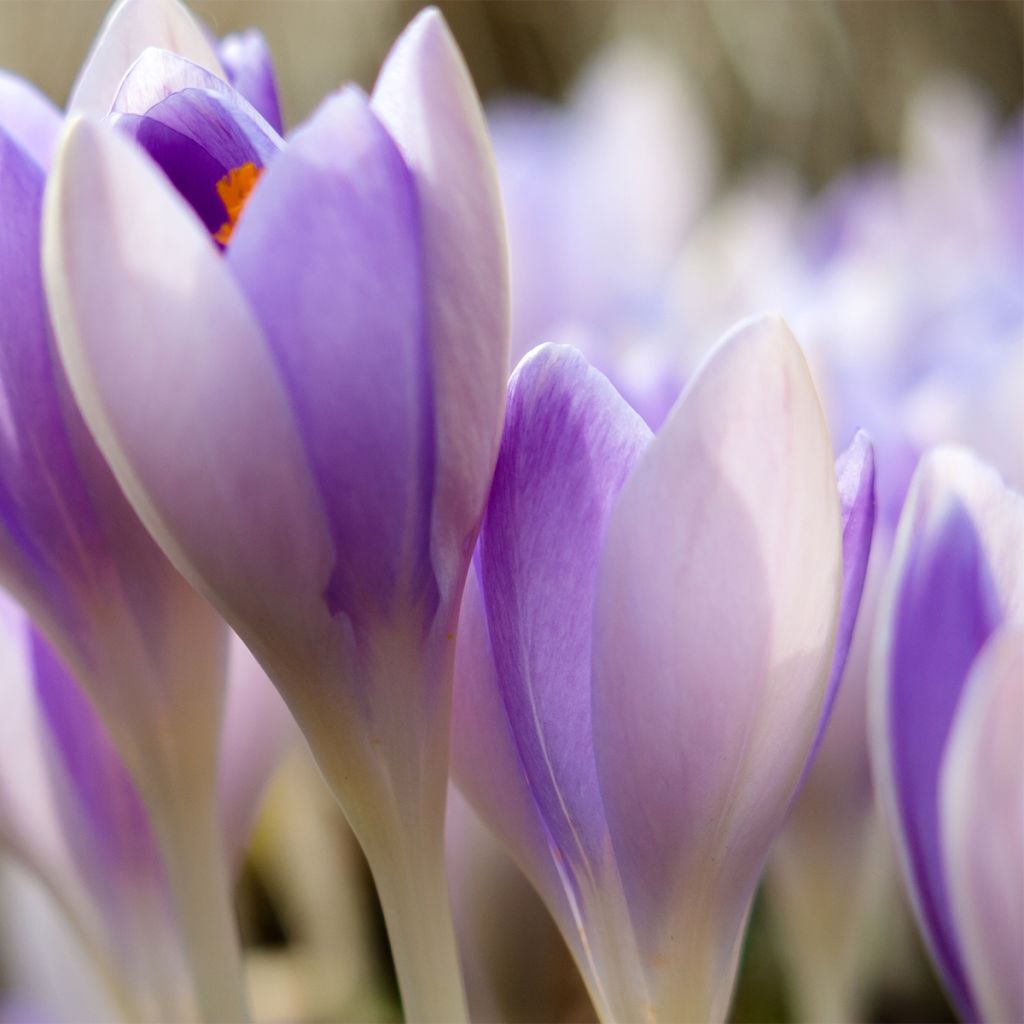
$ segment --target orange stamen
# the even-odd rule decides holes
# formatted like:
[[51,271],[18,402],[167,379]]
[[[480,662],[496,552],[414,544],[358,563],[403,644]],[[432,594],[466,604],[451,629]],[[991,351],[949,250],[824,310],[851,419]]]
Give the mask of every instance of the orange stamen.
[[218,195],[224,205],[228,219],[213,236],[216,241],[226,246],[230,239],[244,207],[262,172],[253,162],[247,162],[241,166],[231,169],[227,175],[218,181],[216,187]]

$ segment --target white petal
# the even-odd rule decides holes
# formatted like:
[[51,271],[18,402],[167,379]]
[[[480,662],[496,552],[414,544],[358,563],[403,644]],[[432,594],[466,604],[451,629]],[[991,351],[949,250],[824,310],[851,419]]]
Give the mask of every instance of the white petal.
[[121,0],[108,14],[72,90],[67,113],[105,115],[109,110],[120,82],[129,68],[147,47],[156,47],[177,53],[223,78],[224,73],[216,54],[203,30],[178,0]]
[[384,65],[374,91],[371,105],[395,139],[415,177],[421,208],[435,392],[437,436],[437,477],[434,504],[434,555],[443,589],[460,577],[481,517],[497,454],[508,371],[509,311],[506,241],[495,167],[483,114],[464,62],[441,15],[432,8],[421,13],[398,40]]
[[610,830],[657,1013],[667,1017],[722,1016],[728,1002],[740,937],[760,871],[792,796],[816,731],[832,653],[842,575],[839,507],[829,437],[805,360],[781,318],[767,316],[738,329],[713,352],[632,472],[613,513],[603,556],[595,616],[594,659],[594,746]]
[[274,658],[328,615],[321,597],[334,559],[321,508],[281,384],[257,323],[201,222],[139,149],[105,126],[81,119],[67,132],[47,193],[44,216],[44,274],[61,357],[83,416],[133,506],[176,567],[220,608],[248,643]]

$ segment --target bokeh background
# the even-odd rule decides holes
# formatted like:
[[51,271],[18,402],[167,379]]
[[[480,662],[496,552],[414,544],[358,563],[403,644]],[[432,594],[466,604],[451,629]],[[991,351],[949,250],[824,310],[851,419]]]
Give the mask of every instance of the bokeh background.
[[[521,94],[564,101],[590,60],[623,39],[638,39],[680,69],[714,136],[720,189],[755,165],[773,161],[792,169],[813,195],[853,166],[900,157],[909,106],[923,84],[954,75],[975,84],[998,123],[1020,112],[1024,79],[1024,4],[1017,2],[719,2],[440,2],[486,103]],[[275,781],[238,894],[254,1006],[261,1020],[398,1020],[400,1013],[383,927],[363,860],[309,761],[299,750]],[[459,834],[457,913],[472,926],[481,961],[466,971],[472,998],[508,1020],[589,1020],[593,1015],[558,937],[507,864],[486,852],[488,839],[458,802],[450,828]],[[189,5],[218,36],[254,25],[266,35],[275,58],[286,127],[300,123],[325,93],[352,79],[368,89],[394,37],[422,5],[404,0],[197,0]],[[106,0],[0,0],[0,66],[27,77],[62,105],[108,6]],[[952,1020],[952,1016],[905,918],[896,915],[868,1005],[873,1020]],[[766,905],[756,904],[732,1019],[741,1021],[793,1019],[776,936]],[[473,973],[487,959],[500,973],[492,992]],[[502,944],[513,931],[531,937],[527,943]]]
[[[485,100],[512,92],[562,99],[589,58],[623,35],[639,37],[679,62],[707,106],[727,172],[763,156],[779,156],[797,165],[809,183],[820,186],[852,161],[897,152],[906,104],[919,86],[939,72],[959,72],[983,84],[1001,115],[1019,107],[1024,76],[1024,5],[1014,0],[847,0],[843,2],[646,2],[517,2],[440,2]],[[296,125],[325,93],[349,80],[369,88],[394,36],[422,4],[398,0],[199,0],[190,5],[219,36],[254,24],[267,35],[277,64],[286,123]],[[59,104],[63,101],[108,5],[105,0],[0,0],[0,65],[32,79]]]

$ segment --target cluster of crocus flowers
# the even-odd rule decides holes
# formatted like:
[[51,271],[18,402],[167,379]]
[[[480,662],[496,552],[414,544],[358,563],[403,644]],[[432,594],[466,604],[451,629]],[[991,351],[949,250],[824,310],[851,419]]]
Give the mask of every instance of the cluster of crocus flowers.
[[[731,332],[698,368],[656,432],[577,350],[547,344],[531,351],[509,379],[508,245],[486,124],[466,68],[439,13],[419,14],[390,52],[371,95],[343,86],[286,139],[266,48],[255,34],[214,43],[176,0],[124,0],[114,8],[73,92],[68,123],[21,84],[0,83],[18,116],[0,125],[0,193],[8,228],[0,247],[0,580],[22,606],[3,607],[0,643],[26,742],[11,748],[53,796],[36,821],[9,771],[0,774],[0,837],[42,876],[88,948],[124,1017],[241,1020],[247,1013],[229,879],[260,791],[289,728],[279,690],[366,855],[382,905],[407,1018],[455,1022],[466,1017],[442,848],[450,747],[455,780],[536,887],[560,927],[602,1020],[724,1020],[730,1004],[745,927],[762,869],[819,746],[844,671],[867,569],[875,517],[874,448],[860,432],[836,461],[824,411],[801,349],[780,316],[760,316]],[[979,939],[952,944],[945,910],[934,920],[940,963],[972,981],[961,1007],[995,1016],[1013,1002],[998,957]],[[972,809],[965,792],[987,770],[977,733],[992,706],[975,697],[948,755],[950,822]],[[965,874],[963,935],[989,927],[970,914],[992,880],[948,826],[948,872]],[[894,669],[883,735],[898,793],[901,753],[907,659],[887,653]],[[1010,645],[977,657],[979,677],[1003,679],[1015,669]],[[931,805],[899,798],[901,822],[922,815],[939,841]],[[1018,619],[1007,588],[993,623]],[[897,603],[896,646],[914,613]],[[917,890],[946,883],[928,866]]]
[[[906,108],[902,158],[852,167],[814,196],[788,167],[756,165],[711,192],[706,175],[715,158],[713,138],[700,117],[701,101],[652,48],[640,73],[622,51],[599,57],[566,108],[495,104],[491,119],[513,250],[513,327],[543,325],[550,336],[585,344],[593,359],[654,427],[663,421],[681,381],[693,372],[704,346],[734,319],[768,306],[781,310],[807,351],[836,441],[866,427],[877,448],[879,521],[862,609],[832,721],[772,860],[767,896],[796,1014],[807,1019],[860,1019],[878,995],[877,975],[892,970],[900,944],[899,891],[883,823],[876,812],[868,747],[867,678],[879,594],[899,513],[917,460],[934,444],[968,443],[1018,487],[1024,479],[1018,413],[1024,380],[1024,317],[1020,212],[1024,193],[1020,117],[1002,126],[982,92],[968,83],[944,79],[923,85]],[[580,217],[579,166],[599,168],[587,181],[589,218]],[[649,146],[633,144],[640,132],[657,141]]]

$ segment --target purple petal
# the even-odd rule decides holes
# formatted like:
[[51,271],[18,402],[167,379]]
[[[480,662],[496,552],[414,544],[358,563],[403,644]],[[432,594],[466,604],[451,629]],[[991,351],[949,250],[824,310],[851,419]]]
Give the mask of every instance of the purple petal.
[[974,1001],[983,1021],[1024,1021],[1024,869],[1024,633],[1019,623],[1001,628],[989,641],[972,666],[959,703],[943,761],[940,794],[944,861],[953,913]]
[[[593,713],[594,749],[611,838],[648,979],[651,1003],[667,1018],[723,1016],[731,993],[737,945],[770,844],[780,829],[816,731],[831,657],[841,586],[840,520],[831,448],[818,399],[803,356],[781,318],[768,316],[741,326],[715,349],[640,460],[615,505],[602,557],[594,625]],[[708,951],[699,961],[690,956],[694,947]]]
[[136,883],[143,883],[147,875],[162,880],[162,868],[146,814],[136,791],[98,716],[57,654],[36,630],[30,631],[35,690],[42,717],[53,743],[49,753],[59,764],[66,791],[58,794],[64,827],[75,840],[76,858],[94,888],[102,890],[101,899],[114,899],[113,885],[132,877]]
[[203,30],[178,0],[120,0],[108,13],[72,90],[68,106],[69,113],[104,115],[108,112],[119,85],[130,67],[147,48],[154,47],[176,53],[216,74],[222,73],[219,62]]
[[322,589],[333,557],[321,513],[284,393],[256,321],[208,233],[147,157],[108,127],[82,119],[67,132],[47,195],[44,265],[61,354],[78,403],[121,486],[182,573],[231,614],[235,627],[266,644],[288,644],[316,624]]
[[844,673],[860,606],[872,544],[876,510],[874,459],[874,451],[866,432],[858,431],[849,447],[835,460],[843,536],[843,585],[838,626],[831,670],[817,733],[804,770],[804,778],[810,769],[824,736]]
[[984,551],[970,516],[958,499],[953,498],[934,511],[910,499],[901,530],[907,547],[895,557],[891,571],[893,603],[884,668],[887,757],[906,867],[916,906],[931,949],[953,999],[965,1018],[974,1019],[975,1011],[964,973],[961,949],[951,914],[942,860],[938,798],[940,764],[960,696],[970,666],[1002,616]]
[[421,12],[399,38],[384,64],[373,93],[372,106],[400,148],[415,180],[421,213],[426,295],[426,319],[433,372],[436,432],[436,480],[432,529],[435,566],[444,595],[460,588],[486,500],[501,433],[501,411],[508,377],[509,293],[506,244],[501,203],[486,124],[469,73],[442,16],[433,8]]
[[541,346],[523,360],[511,379],[504,433],[480,541],[479,569],[497,678],[506,715],[528,785],[559,857],[581,876],[594,873],[595,864],[604,857],[605,824],[592,750],[591,723],[591,633],[599,557],[611,508],[633,464],[651,437],[649,430],[604,377],[590,367],[579,353],[567,347]]
[[63,119],[61,113],[52,102],[30,83],[8,72],[0,70],[0,130],[9,134],[44,170],[48,168]]
[[259,319],[285,384],[322,496],[338,556],[324,598],[331,615],[343,612],[355,621],[391,613],[398,603],[424,601],[428,618],[436,601],[436,586],[430,561],[429,534],[434,455],[431,369],[427,350],[419,221],[414,185],[400,154],[358,90],[349,88],[326,101],[259,182],[227,252],[227,259]]
[[[4,230],[0,244],[0,573],[8,586],[33,607],[45,606],[70,629],[74,615],[68,592],[72,580],[84,581],[96,564],[90,554],[102,546],[90,496],[81,474],[62,408],[66,386],[59,368],[54,365],[40,272],[39,239],[44,171],[15,143],[0,130],[0,207],[4,212]],[[84,426],[72,415],[80,434],[76,441],[83,442]]]
[[252,133],[258,149],[263,139],[269,139],[279,149],[283,144],[280,134],[244,96],[221,78],[201,66],[174,53],[152,47],[146,49],[125,74],[111,106],[111,115],[129,114],[142,115],[175,93],[191,89],[197,89],[210,94],[239,115],[238,122],[242,130]]
[[263,34],[253,28],[243,33],[233,34],[221,38],[218,48],[218,55],[232,86],[248,100],[279,133],[283,131],[283,126],[275,74],[269,48]]
[[534,884],[564,930],[570,944],[578,951],[578,936],[568,903],[551,837],[533,796],[498,683],[483,602],[475,570],[471,567],[466,582],[459,621],[454,684],[451,751],[453,778],[477,811]]
[[143,147],[161,168],[178,191],[193,208],[213,235],[229,219],[225,205],[216,186],[231,170],[249,163],[260,169],[277,153],[278,144],[240,111],[213,93],[191,88],[172,94],[141,115],[123,114],[117,118],[117,127]]
[[[147,818],[125,770],[93,708],[47,642],[34,630],[21,608],[0,594],[0,666],[4,679],[0,743],[0,831],[5,847],[44,885],[65,927],[75,926],[75,943],[88,942],[88,952],[110,971],[116,970],[123,993],[132,1005],[136,995],[151,1002],[157,985],[165,994],[187,983],[180,960],[180,940],[167,899],[166,881]],[[182,1007],[164,1003],[169,1014]]]

